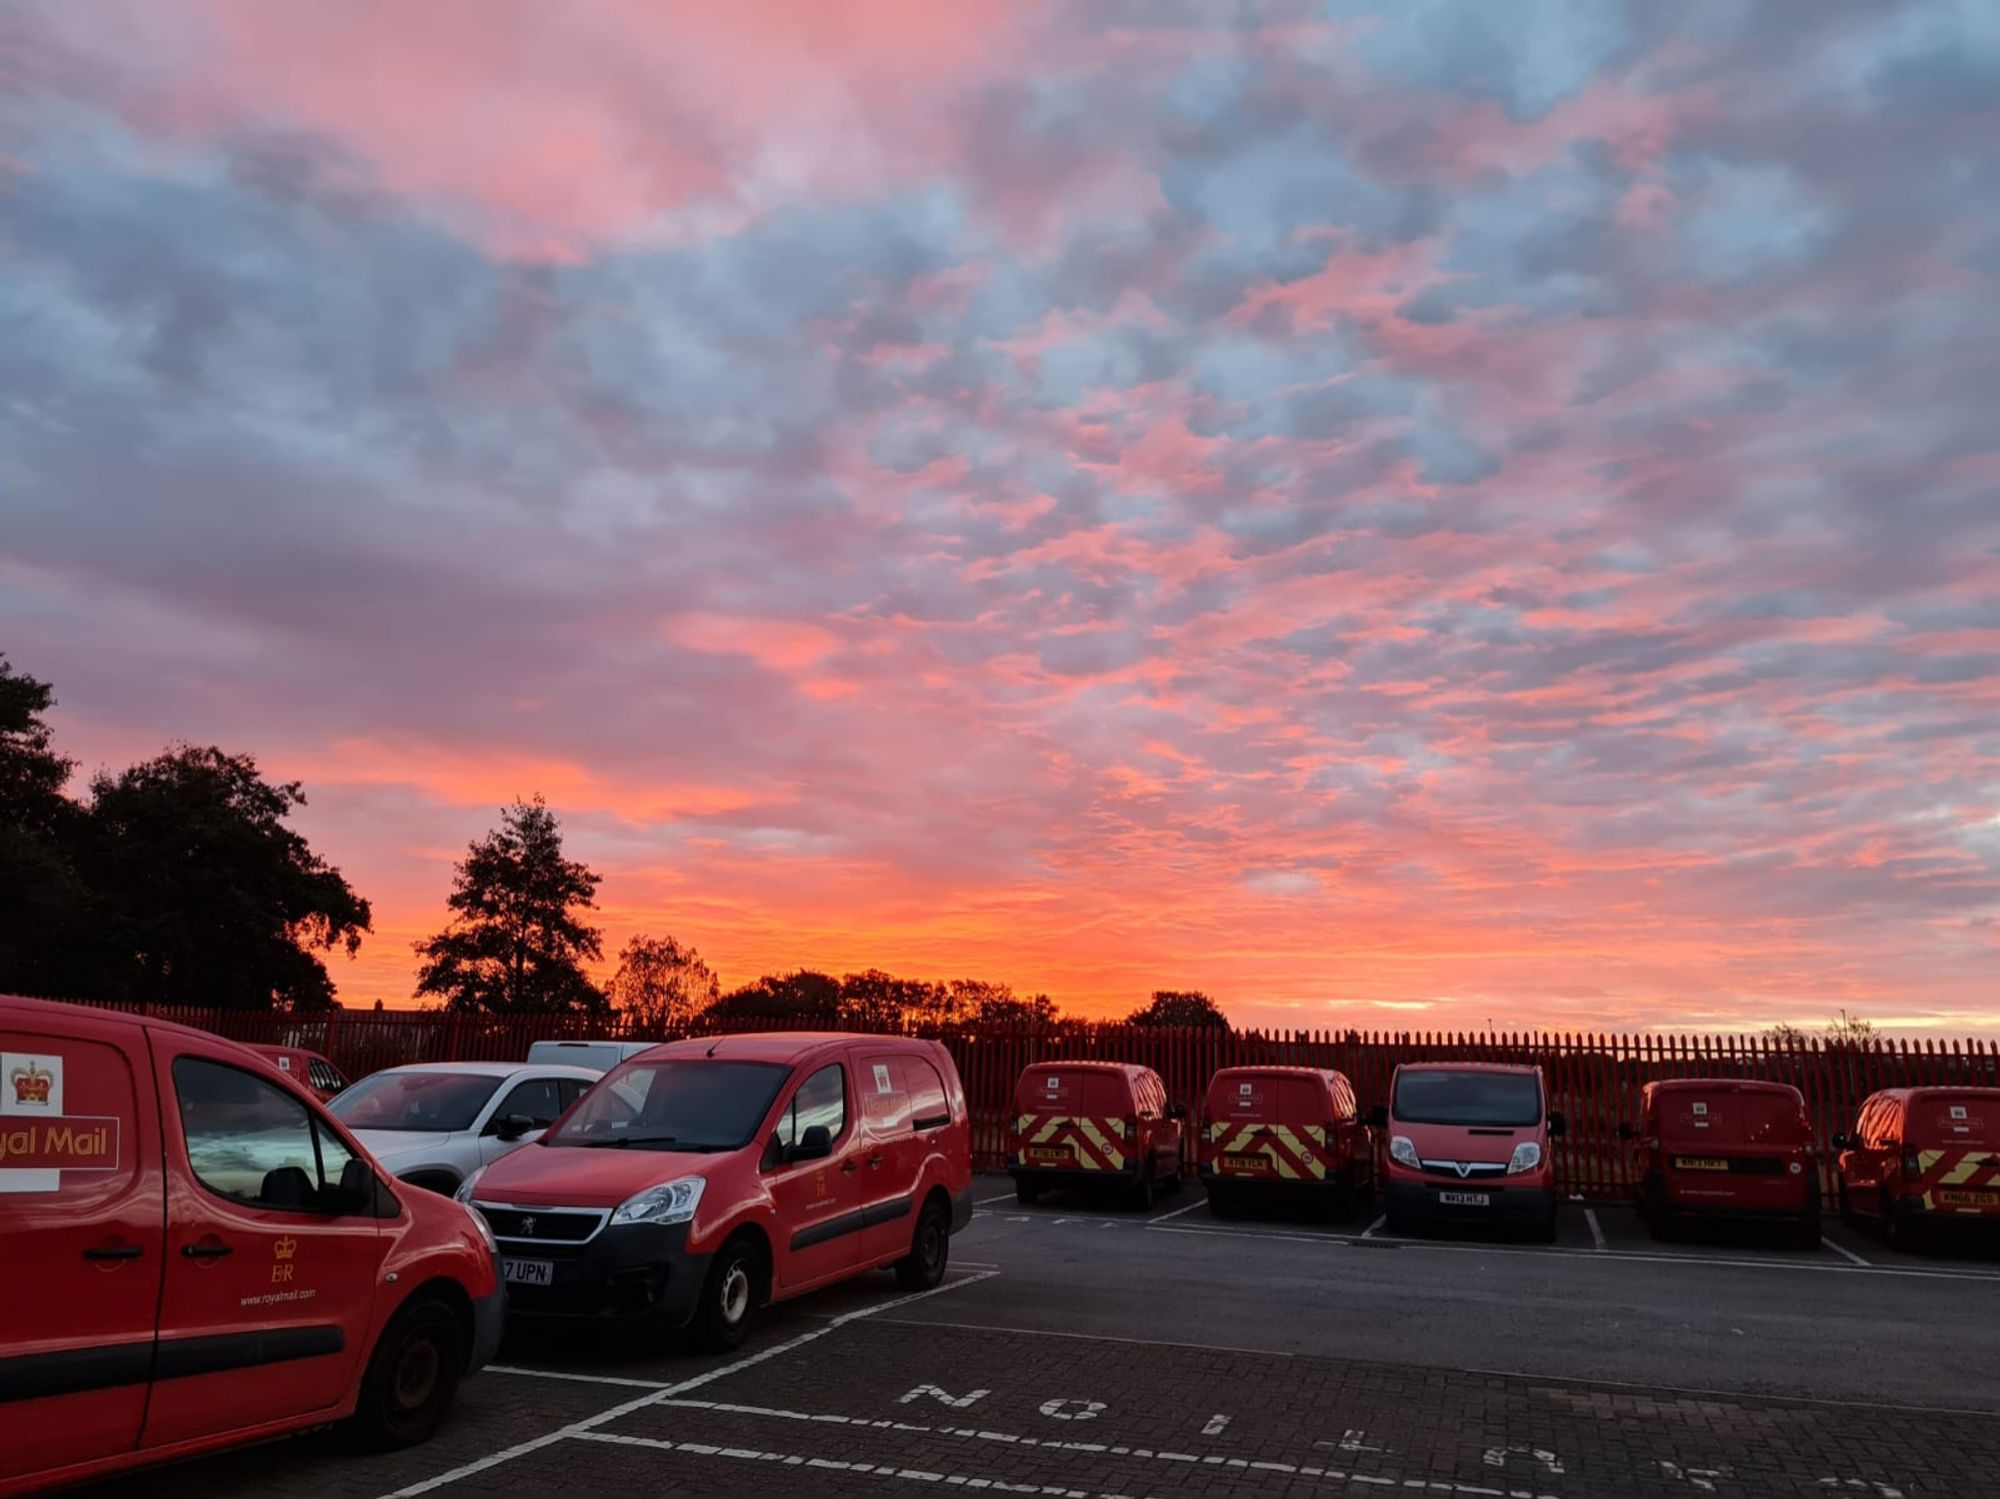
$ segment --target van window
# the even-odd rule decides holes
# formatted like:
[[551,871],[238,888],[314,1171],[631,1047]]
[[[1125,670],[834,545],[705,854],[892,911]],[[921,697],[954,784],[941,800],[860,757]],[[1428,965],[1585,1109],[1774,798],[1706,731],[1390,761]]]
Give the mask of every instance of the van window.
[[938,1127],[949,1122],[951,1117],[948,1096],[941,1075],[929,1061],[915,1057],[905,1057],[902,1061],[906,1091],[909,1099],[913,1128],[921,1130]]
[[1123,1074],[1057,1067],[1025,1073],[1017,1089],[1016,1105],[1020,1112],[1089,1117],[1120,1117],[1134,1110],[1131,1091]]
[[577,1147],[610,1146],[687,1151],[727,1151],[742,1147],[754,1136],[791,1069],[780,1064],[729,1060],[679,1059],[628,1064],[605,1084],[591,1089],[560,1129],[543,1137],[545,1144]]
[[308,1061],[308,1079],[314,1088],[330,1094],[342,1091],[346,1086],[345,1078],[329,1063],[317,1057]]
[[496,1133],[499,1121],[510,1115],[524,1115],[532,1119],[538,1128],[548,1128],[563,1111],[556,1078],[527,1079],[516,1085],[506,1096],[490,1116],[486,1134]]
[[336,1195],[352,1154],[332,1132],[320,1128],[300,1101],[248,1072],[200,1058],[181,1057],[174,1062],[172,1071],[188,1158],[197,1180],[210,1191],[237,1203],[261,1208],[308,1212],[336,1212],[343,1208]]
[[1408,1122],[1476,1126],[1523,1127],[1537,1124],[1542,1117],[1539,1081],[1531,1074],[1405,1068],[1397,1075],[1391,1112],[1394,1118]]
[[1343,1076],[1336,1074],[1329,1079],[1335,1110],[1335,1122],[1348,1122],[1358,1114],[1358,1105],[1352,1087]]
[[779,1145],[788,1148],[801,1142],[808,1129],[823,1125],[832,1139],[838,1140],[846,1128],[846,1098],[843,1067],[836,1063],[819,1069],[801,1085],[779,1119],[776,1135]]
[[2000,1097],[1967,1092],[1952,1094],[1926,1095],[1912,1102],[1907,1132],[1909,1144],[1923,1148],[1954,1147],[1992,1148],[2000,1144]]

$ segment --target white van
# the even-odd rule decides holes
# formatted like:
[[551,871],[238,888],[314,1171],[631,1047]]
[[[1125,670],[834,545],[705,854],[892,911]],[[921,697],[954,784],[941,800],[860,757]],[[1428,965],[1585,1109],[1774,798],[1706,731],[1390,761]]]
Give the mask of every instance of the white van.
[[625,1060],[663,1043],[655,1041],[567,1040],[543,1040],[532,1043],[526,1060],[532,1064],[560,1064],[589,1068],[601,1074],[609,1071]]

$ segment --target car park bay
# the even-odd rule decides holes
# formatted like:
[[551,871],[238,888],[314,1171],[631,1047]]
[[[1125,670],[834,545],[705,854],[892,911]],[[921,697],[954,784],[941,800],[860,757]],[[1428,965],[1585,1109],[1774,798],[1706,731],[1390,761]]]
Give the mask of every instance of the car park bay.
[[607,1494],[874,1493],[944,1486],[1068,1494],[1363,1493],[1417,1481],[1432,1494],[1894,1495],[1986,1492],[2000,1459],[1999,1381],[1987,1330],[2000,1312],[2000,1254],[1903,1254],[1835,1224],[1818,1251],[1795,1249],[1748,1229],[1658,1246],[1627,1207],[1564,1203],[1556,1243],[1387,1240],[1369,1215],[1331,1226],[1304,1217],[1211,1219],[1198,1197],[1166,1198],[1150,1213],[1068,1194],[1023,1209],[1005,1176],[981,1175],[973,1224],[953,1241],[953,1267],[943,1287],[913,1299],[881,1273],[775,1308],[755,1341],[726,1358],[693,1356],[662,1340],[514,1340],[493,1372],[465,1386],[457,1418],[425,1449],[359,1460],[310,1438],[135,1478],[100,1495],[502,1494],[558,1484]]

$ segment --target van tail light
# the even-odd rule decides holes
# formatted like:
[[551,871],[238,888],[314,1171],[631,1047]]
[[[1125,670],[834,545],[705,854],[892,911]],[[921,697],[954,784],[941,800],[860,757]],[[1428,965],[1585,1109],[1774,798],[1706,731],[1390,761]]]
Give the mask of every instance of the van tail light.
[[1125,1137],[1134,1139],[1138,1137],[1139,1116],[1128,1114],[1122,1118],[1122,1130]]

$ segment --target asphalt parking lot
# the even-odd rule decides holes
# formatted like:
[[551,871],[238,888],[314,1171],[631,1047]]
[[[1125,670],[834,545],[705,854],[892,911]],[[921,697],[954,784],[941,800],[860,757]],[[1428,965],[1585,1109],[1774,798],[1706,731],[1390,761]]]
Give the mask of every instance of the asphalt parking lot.
[[1198,1191],[1164,1199],[1150,1212],[1058,1196],[1024,1210],[998,1177],[979,1180],[981,1204],[938,1291],[906,1297],[884,1273],[776,1310],[739,1355],[707,1360],[666,1345],[509,1343],[498,1367],[465,1386],[456,1417],[429,1446],[388,1457],[353,1457],[328,1436],[311,1436],[96,1487],[92,1496],[478,1496],[568,1488],[591,1495],[854,1494],[945,1488],[1071,1496],[1401,1492],[1464,1496],[1735,1495],[1951,1495],[1993,1491],[2000,1459],[2000,1372],[1990,1333],[2000,1315],[2000,1255],[1959,1245],[1912,1257],[1833,1224],[1818,1252],[1743,1232],[1657,1246],[1625,1207],[1566,1205],[1556,1246],[1385,1238],[1378,1223],[1210,1217]]

